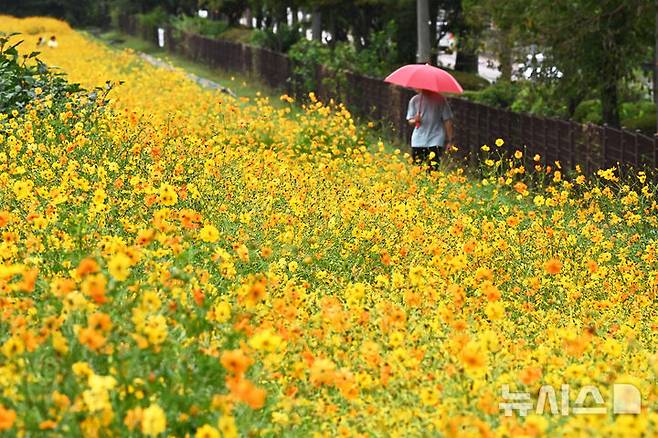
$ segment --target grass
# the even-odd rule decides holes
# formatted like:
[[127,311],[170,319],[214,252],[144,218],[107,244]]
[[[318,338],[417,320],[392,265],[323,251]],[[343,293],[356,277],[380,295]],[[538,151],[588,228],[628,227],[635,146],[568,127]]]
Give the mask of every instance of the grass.
[[239,27],[241,28],[230,28],[224,32],[218,37],[221,39],[241,43],[248,44],[251,42],[254,31],[250,29]]

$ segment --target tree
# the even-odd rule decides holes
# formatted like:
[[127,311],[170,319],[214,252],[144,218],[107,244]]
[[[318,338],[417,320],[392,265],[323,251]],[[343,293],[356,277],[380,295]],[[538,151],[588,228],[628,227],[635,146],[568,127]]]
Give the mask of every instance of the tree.
[[455,34],[457,39],[456,44],[456,54],[455,70],[478,73],[478,52],[479,40],[482,29],[476,26],[474,22],[468,20],[464,8],[464,0],[441,0],[441,7],[446,11],[446,20],[448,23],[448,29]]
[[3,13],[18,16],[23,16],[46,15],[63,19],[75,25],[102,25],[108,22],[109,6],[110,0],[79,1],[75,0],[0,0],[0,9]]
[[619,88],[623,80],[629,78],[651,55],[651,48],[655,45],[654,33],[656,14],[654,1],[648,0],[511,0],[504,2],[493,0],[464,0],[468,16],[472,19],[479,16],[480,21],[489,20],[500,33],[501,44],[498,55],[504,65],[509,62],[508,53],[515,49],[525,56],[535,48],[543,57],[542,62],[534,66],[534,79],[555,88],[567,103],[568,111],[571,116],[580,101],[597,96],[601,101],[603,121],[612,126],[619,126]]
[[226,17],[230,25],[236,26],[247,8],[248,5],[247,0],[206,0],[199,3],[212,11],[216,11]]
[[546,56],[544,63],[555,66],[555,70],[543,69],[549,77],[559,75],[558,86],[566,92],[577,94],[577,89],[593,90],[599,95],[602,105],[602,116],[605,123],[616,127],[620,126],[619,111],[619,87],[622,80],[630,76],[648,56],[653,36],[654,3],[649,0],[579,0],[565,1],[531,0],[527,15],[531,20],[531,30]]
[[499,62],[501,74],[501,80],[510,81],[512,77],[512,67],[515,60],[514,51],[515,47],[525,45],[524,24],[524,16],[527,4],[527,0],[508,0],[503,2],[496,0],[464,0],[463,3],[465,19],[472,28],[485,30],[482,38],[489,43],[487,48],[492,52]]
[[425,63],[430,61],[430,50],[429,13],[429,7],[428,0],[417,0],[417,63]]

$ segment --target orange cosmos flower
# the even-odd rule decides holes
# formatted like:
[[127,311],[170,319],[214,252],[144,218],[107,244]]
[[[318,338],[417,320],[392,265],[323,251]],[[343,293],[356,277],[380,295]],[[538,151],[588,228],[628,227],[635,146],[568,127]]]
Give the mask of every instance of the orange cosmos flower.
[[541,368],[535,367],[527,367],[520,372],[519,377],[522,383],[526,385],[531,385],[539,380],[542,376],[542,372]]
[[389,253],[387,252],[389,251],[383,250],[380,255],[381,257],[381,261],[385,266],[389,266],[391,263],[391,258]]
[[105,332],[111,330],[112,326],[112,322],[109,315],[102,313],[98,312],[91,315],[88,322],[89,327],[95,330],[99,330]]
[[266,283],[264,279],[261,279],[253,284],[250,288],[246,296],[245,295],[245,300],[248,305],[254,305],[262,300],[266,297]]
[[45,420],[47,421],[42,421],[39,425],[39,429],[42,430],[54,430],[57,426],[57,422],[50,420]]
[[6,211],[0,211],[0,228],[4,227],[5,226],[9,223],[10,217],[10,213]]
[[81,344],[87,346],[90,350],[95,351],[102,347],[105,344],[106,340],[102,335],[92,328],[84,328],[80,330],[78,338]]
[[234,398],[247,404],[253,409],[259,409],[264,405],[266,394],[265,390],[257,387],[249,380],[239,377],[227,378],[227,386]]
[[313,385],[318,386],[323,385],[329,385],[333,383],[336,375],[335,370],[336,366],[331,360],[327,359],[318,359],[313,362],[310,371],[310,381]]
[[548,274],[554,275],[559,274],[561,270],[563,265],[561,261],[557,259],[553,258],[544,263],[544,268]]
[[518,181],[514,186],[514,190],[519,193],[522,194],[524,194],[525,193],[527,189],[527,185],[522,182]]
[[468,254],[469,253],[471,253],[476,249],[477,245],[476,241],[472,239],[469,239],[463,246],[463,251]]
[[0,431],[7,430],[11,428],[16,418],[16,412],[13,410],[4,408],[4,406],[0,404]]
[[98,272],[100,269],[98,263],[92,258],[84,258],[80,263],[78,267],[76,272],[79,277],[83,277],[86,275]]
[[489,301],[491,302],[499,300],[501,296],[501,294],[498,288],[494,285],[487,281],[485,285],[483,287],[483,292]]
[[26,292],[31,292],[34,290],[37,277],[38,273],[38,269],[31,269],[24,272],[22,281],[18,285],[19,290]]
[[236,375],[242,375],[249,367],[253,363],[252,359],[247,356],[242,349],[237,349],[235,350],[226,351],[221,355],[220,361],[223,367],[229,371]]
[[91,275],[86,278],[82,284],[81,289],[83,293],[89,296],[98,304],[102,304],[108,301],[105,295],[105,289],[107,281],[103,274],[99,274]]
[[520,221],[518,217],[516,216],[511,216],[506,219],[506,222],[508,226],[513,228],[517,226],[518,225]]
[[273,252],[271,248],[266,246],[262,248],[261,247],[260,253],[261,257],[265,258],[269,258],[272,254]]

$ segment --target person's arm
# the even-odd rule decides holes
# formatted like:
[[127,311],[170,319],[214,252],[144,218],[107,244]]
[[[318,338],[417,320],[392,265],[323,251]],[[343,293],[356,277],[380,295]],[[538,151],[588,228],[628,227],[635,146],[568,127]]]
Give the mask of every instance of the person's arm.
[[420,122],[420,116],[419,116],[416,104],[416,99],[412,98],[409,102],[407,112],[407,116],[406,118],[410,126],[416,126],[416,124]]
[[446,135],[446,138],[445,147],[448,151],[453,144],[454,140],[454,126],[452,118],[444,121],[444,127]]

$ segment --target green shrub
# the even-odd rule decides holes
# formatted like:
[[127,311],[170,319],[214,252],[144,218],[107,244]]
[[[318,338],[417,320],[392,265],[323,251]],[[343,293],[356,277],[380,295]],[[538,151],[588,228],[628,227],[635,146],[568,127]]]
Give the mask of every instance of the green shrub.
[[395,41],[395,37],[397,32],[397,26],[394,21],[390,21],[382,30],[372,33],[368,46],[357,51],[350,45],[347,46],[352,49],[350,53],[351,59],[349,69],[354,72],[373,77],[383,78],[393,71],[397,66],[397,53],[398,49]]
[[166,10],[160,6],[159,6],[146,13],[137,15],[139,23],[142,27],[147,28],[154,28],[158,27],[163,26],[169,23],[170,17]]
[[392,41],[396,31],[396,24],[391,21],[380,31],[373,33],[367,47],[357,50],[350,42],[341,42],[332,47],[323,44],[317,41],[309,41],[303,38],[289,48],[288,54],[293,64],[293,78],[294,84],[298,91],[306,92],[316,90],[319,84],[315,83],[315,71],[317,65],[323,65],[331,75],[323,79],[323,86],[331,93],[342,99],[348,91],[347,86],[347,73],[351,72],[372,77],[383,78],[397,67],[396,61],[397,47]]
[[260,30],[255,30],[252,36],[251,43],[257,46],[280,52],[288,52],[292,46],[302,39],[302,33],[299,26],[289,26],[284,24],[278,26],[276,32],[270,29]]
[[331,57],[331,51],[329,47],[317,41],[310,41],[305,39],[301,39],[289,49],[288,55],[292,63],[293,86],[302,93],[318,89],[315,76],[316,66],[328,61]]
[[171,21],[172,26],[179,31],[187,33],[192,33],[213,38],[217,38],[228,30],[229,26],[228,22],[220,20],[214,20],[198,17],[199,16],[193,17],[182,15],[183,16],[174,17]]
[[656,110],[654,104],[651,109],[647,111],[628,118],[623,118],[621,123],[624,128],[631,130],[638,130],[647,135],[654,135],[656,132]]
[[624,102],[620,107],[620,117],[622,120],[627,119],[639,119],[647,114],[651,113],[655,114],[655,103],[646,99],[641,101],[629,102]]
[[450,73],[460,84],[464,90],[475,91],[482,90],[488,88],[491,84],[486,79],[482,77],[477,74],[466,72],[458,71],[442,68]]
[[22,41],[12,44],[9,41],[11,37],[18,34],[0,34],[0,113],[10,114],[14,111],[22,112],[31,101],[38,98],[48,98],[56,105],[68,101],[71,95],[85,91],[77,84],[68,83],[63,74],[55,73],[49,69],[44,63],[37,58],[38,51],[22,56],[18,54],[17,47]]
[[573,119],[578,122],[583,123],[587,123],[602,124],[602,110],[601,101],[598,99],[590,99],[581,102],[576,108],[574,112]]
[[507,108],[511,107],[519,90],[519,86],[515,83],[499,81],[492,85],[479,91],[465,93],[465,97],[476,102],[485,104],[500,108]]

